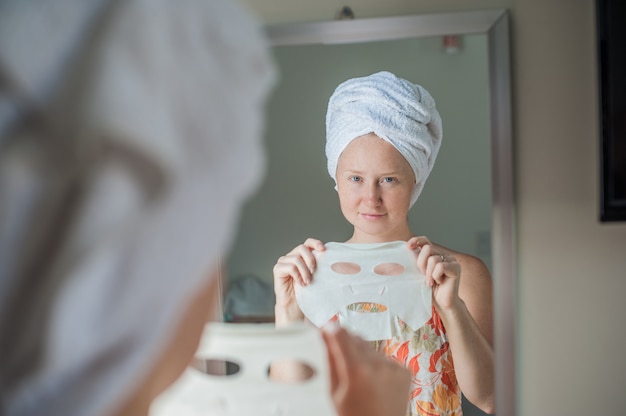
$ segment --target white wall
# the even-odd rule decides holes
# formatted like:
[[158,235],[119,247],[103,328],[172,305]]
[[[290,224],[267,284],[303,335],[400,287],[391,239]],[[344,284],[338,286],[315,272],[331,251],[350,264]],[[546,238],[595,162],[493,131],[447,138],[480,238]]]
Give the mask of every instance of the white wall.
[[519,325],[520,407],[522,414],[571,415],[623,415],[626,407],[626,325],[621,321],[626,315],[626,224],[602,225],[598,222],[599,168],[594,8],[592,1],[565,1],[520,0],[515,2],[515,20],[514,25],[516,109],[519,253]]
[[[622,322],[626,314],[626,302],[622,299],[626,291],[626,224],[599,224],[598,219],[598,126],[593,0],[442,0],[354,0],[349,3],[359,18],[425,12],[508,7],[512,12],[514,104],[516,160],[519,280],[518,285],[518,416],[565,415],[622,415],[626,406],[626,325]],[[247,0],[261,19],[269,23],[310,20],[329,19],[342,4],[328,0]]]

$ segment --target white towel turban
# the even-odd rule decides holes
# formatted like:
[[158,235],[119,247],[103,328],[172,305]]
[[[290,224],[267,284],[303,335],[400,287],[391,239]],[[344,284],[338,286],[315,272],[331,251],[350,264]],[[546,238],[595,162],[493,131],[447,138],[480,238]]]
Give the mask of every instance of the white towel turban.
[[[242,202],[262,180],[265,160],[262,139],[264,107],[275,73],[264,36],[254,19],[234,0],[0,0],[0,84],[0,301],[0,415],[102,416],[121,404],[147,374],[171,338],[195,294],[208,284],[209,273],[231,245]],[[27,241],[40,241],[45,228],[38,226],[50,213],[56,190],[76,176],[83,179],[82,203],[63,211],[69,224],[63,239],[48,231],[56,249],[41,251],[52,261],[39,272],[23,273],[20,268],[41,264],[41,256],[32,256]],[[28,131],[11,129],[30,104],[57,123],[33,123]],[[60,175],[84,159],[76,154],[91,156],[84,175]]]
[[403,155],[410,165],[415,175],[416,182],[411,201],[411,206],[415,203],[432,169],[441,144],[442,136],[442,125],[440,116],[435,106],[435,101],[426,89],[396,76],[389,72],[383,71],[368,76],[350,79],[339,85],[330,97],[326,117],[326,151],[328,171],[336,183],[336,170],[339,157],[348,144],[354,139],[365,134],[373,133],[390,143]]

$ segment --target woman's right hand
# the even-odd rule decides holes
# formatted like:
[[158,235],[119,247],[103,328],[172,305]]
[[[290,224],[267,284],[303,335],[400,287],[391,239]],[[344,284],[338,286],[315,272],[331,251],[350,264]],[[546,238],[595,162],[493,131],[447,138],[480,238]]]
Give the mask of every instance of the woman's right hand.
[[321,251],[325,251],[325,246],[320,240],[309,238],[304,243],[299,245],[285,255],[279,258],[273,269],[274,281],[274,289],[276,297],[277,319],[277,324],[279,319],[279,309],[287,311],[289,316],[293,316],[297,308],[297,315],[302,315],[296,303],[295,292],[295,283],[304,286],[311,283],[313,274],[316,268],[316,260],[312,250]]
[[376,351],[366,342],[360,338],[335,325],[324,327],[322,334],[327,346],[331,389],[331,395],[338,416],[403,416],[407,415],[409,392],[412,377],[406,368],[395,361],[385,356],[382,352]]

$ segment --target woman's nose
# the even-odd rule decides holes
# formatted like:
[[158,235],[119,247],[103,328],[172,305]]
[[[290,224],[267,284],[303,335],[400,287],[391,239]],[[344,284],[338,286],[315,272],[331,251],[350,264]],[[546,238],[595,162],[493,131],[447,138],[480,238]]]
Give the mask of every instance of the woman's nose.
[[364,197],[365,201],[370,205],[372,206],[376,206],[380,205],[381,201],[381,194],[380,189],[377,183],[369,185],[365,191],[366,193]]

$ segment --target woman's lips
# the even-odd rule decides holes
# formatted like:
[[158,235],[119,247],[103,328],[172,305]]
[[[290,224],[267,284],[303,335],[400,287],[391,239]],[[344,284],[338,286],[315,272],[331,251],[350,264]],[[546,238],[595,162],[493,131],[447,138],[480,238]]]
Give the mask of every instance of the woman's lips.
[[385,214],[376,214],[364,213],[360,213],[360,214],[363,218],[367,220],[374,221],[384,217]]

